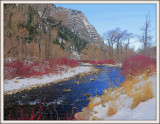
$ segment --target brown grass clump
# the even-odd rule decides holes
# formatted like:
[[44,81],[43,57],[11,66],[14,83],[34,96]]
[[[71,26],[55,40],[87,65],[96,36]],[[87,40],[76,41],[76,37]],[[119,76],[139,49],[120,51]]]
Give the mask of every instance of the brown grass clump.
[[146,81],[148,79],[148,75],[146,74],[144,74],[144,76],[142,78],[143,81]]
[[142,87],[139,87],[139,91],[135,93],[132,93],[131,97],[133,97],[133,103],[131,107],[131,109],[133,109],[137,106],[138,106],[139,103],[147,101],[149,99],[153,98],[154,94],[153,95],[153,90],[151,86],[152,81],[151,83],[151,81],[147,83]]
[[[115,94],[124,94],[124,90],[122,86],[118,87],[115,87]],[[121,85],[122,85],[122,84],[121,83]]]
[[132,91],[133,87],[134,84],[138,83],[138,80],[133,78],[134,79],[130,79],[129,81],[129,79],[125,81],[122,85],[123,89],[124,87],[124,92],[128,95],[130,96]]
[[17,81],[13,81],[16,83],[20,82],[16,80]]
[[117,111],[117,106],[115,102],[113,101],[109,104],[109,108],[107,114],[109,116],[113,116]]
[[148,70],[143,72],[144,73],[149,77],[150,76],[154,75],[156,71],[156,67],[152,66],[151,66],[147,68],[149,69]]
[[108,92],[106,92],[102,95],[101,96],[101,103],[103,103],[113,100],[117,100],[115,99],[119,98],[120,94],[121,94],[123,89],[120,87],[115,87],[115,89],[110,88],[106,91]]
[[101,102],[104,103],[110,101],[108,100],[112,100],[113,97],[111,97],[107,95],[101,95]]
[[90,111],[96,106],[102,104],[100,102],[94,103],[94,99],[92,99],[89,103],[88,108]]
[[142,81],[146,81],[150,76],[154,75],[156,71],[155,68],[151,67],[149,67],[149,69],[143,72],[144,76],[142,77]]

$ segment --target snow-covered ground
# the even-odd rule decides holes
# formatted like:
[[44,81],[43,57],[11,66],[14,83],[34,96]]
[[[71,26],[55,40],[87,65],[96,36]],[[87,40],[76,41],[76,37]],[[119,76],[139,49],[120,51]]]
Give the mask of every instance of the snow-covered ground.
[[[139,83],[134,84],[132,89],[128,89],[134,92],[132,93],[137,93],[142,91],[145,87],[146,85],[151,87],[152,90],[153,88],[153,98],[149,99],[148,100],[144,102],[140,102],[136,107],[132,108],[131,106],[132,106],[134,101],[133,97],[127,95],[124,91],[124,87],[119,88],[118,92],[115,91],[117,90],[110,90],[112,91],[106,90],[104,90],[104,94],[102,96],[98,97],[92,98],[93,101],[90,101],[94,104],[95,104],[91,110],[87,109],[88,113],[87,115],[89,120],[156,120],[156,77],[155,75],[149,77],[145,80],[141,79],[144,75],[140,76],[135,78],[140,80],[137,82]],[[83,116],[86,117],[82,114],[85,114],[85,110],[81,112],[76,114],[75,117],[77,117],[77,119],[83,120]],[[106,101],[105,101],[109,95],[110,95],[110,100]],[[110,113],[112,114],[109,114],[109,109],[110,109]],[[113,108],[112,111],[110,108]]]
[[[127,94],[121,94],[118,99],[115,100],[115,104],[116,104],[117,111],[114,115],[110,116],[107,115],[107,112],[109,108],[109,104],[110,105],[114,103],[110,101],[108,102],[106,102],[102,107],[102,104],[99,105],[94,107],[90,114],[92,114],[92,116],[90,118],[91,121],[94,116],[95,116],[99,118],[99,119],[106,120],[156,120],[156,76],[151,76],[153,77],[149,77],[146,81],[141,81],[138,83],[134,85],[132,90],[137,87],[139,87],[150,81],[152,82],[152,87],[154,92],[154,96],[153,98],[148,100],[149,101],[142,102],[136,107],[133,109],[130,108],[133,103],[133,98],[128,96]],[[96,113],[94,112],[95,110],[96,112]]]
[[17,91],[25,89],[34,87],[47,84],[47,83],[56,82],[69,78],[81,73],[86,73],[91,71],[93,69],[90,67],[84,66],[86,67],[77,67],[69,69],[67,72],[63,72],[60,74],[54,75],[56,74],[45,75],[41,77],[34,78],[34,77],[22,79],[17,79],[17,78],[9,80],[4,80],[4,92],[6,93],[10,93],[17,92]]

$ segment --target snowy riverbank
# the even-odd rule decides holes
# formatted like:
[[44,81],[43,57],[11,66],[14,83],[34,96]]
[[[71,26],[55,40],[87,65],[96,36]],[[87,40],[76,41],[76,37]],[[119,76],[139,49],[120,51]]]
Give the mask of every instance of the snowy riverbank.
[[[143,76],[136,77],[134,80],[137,83],[134,83],[131,88],[129,83],[128,82],[127,87],[123,84],[122,87],[116,89],[112,89],[104,90],[104,92],[101,96],[93,98],[92,99],[89,104],[88,107],[83,108],[81,113],[80,112],[75,115],[76,119],[81,120],[156,120],[156,76],[154,75],[145,78],[145,75],[141,75]],[[132,79],[132,84],[133,82],[133,80]]]
[[70,68],[67,72],[63,72],[60,74],[54,75],[56,74],[45,75],[40,77],[34,78],[34,77],[22,79],[18,79],[16,78],[9,80],[4,80],[4,94],[10,94],[14,93],[19,92],[25,89],[30,89],[36,87],[40,87],[44,85],[47,85],[51,83],[58,83],[58,82],[67,80],[77,75],[82,74],[86,74],[88,73],[98,71],[95,68],[86,66],[85,67],[79,66],[80,67]]
[[[114,67],[122,67],[122,63],[118,63],[114,64],[96,64],[99,66]],[[81,62],[80,64],[86,66],[94,66],[94,64],[86,63]]]

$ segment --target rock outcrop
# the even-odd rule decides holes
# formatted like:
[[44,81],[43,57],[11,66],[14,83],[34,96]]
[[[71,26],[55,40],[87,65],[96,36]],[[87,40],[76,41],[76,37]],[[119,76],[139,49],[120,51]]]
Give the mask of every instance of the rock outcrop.
[[54,13],[58,11],[60,12],[64,12],[66,15],[65,14],[66,20],[65,26],[82,39],[85,39],[83,40],[90,42],[88,43],[93,43],[98,44],[98,42],[102,42],[103,44],[103,39],[97,32],[94,26],[90,24],[87,18],[84,14],[84,13],[78,10],[69,9],[61,7],[56,7],[55,5],[49,4],[40,4],[37,6],[37,10],[39,11],[40,16],[44,15],[43,16],[45,19],[48,15],[52,16],[53,15],[54,17]]
[[76,34],[81,38],[86,40],[87,41],[91,43],[97,43],[99,41],[103,41],[102,37],[98,34],[94,26],[91,25],[86,17],[83,12],[82,12],[78,10],[68,9],[61,7],[56,8],[60,11],[63,11],[67,13],[67,20],[66,25],[70,30]]

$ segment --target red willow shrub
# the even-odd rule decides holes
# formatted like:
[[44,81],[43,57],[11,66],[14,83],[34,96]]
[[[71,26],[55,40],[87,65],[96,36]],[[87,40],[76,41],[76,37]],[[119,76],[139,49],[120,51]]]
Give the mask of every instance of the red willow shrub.
[[[40,105],[39,110],[35,113],[32,107],[31,111],[32,109],[32,112],[30,113],[28,112],[28,108],[25,114],[23,109],[19,110],[21,111],[16,111],[19,113],[18,117],[11,117],[11,111],[10,111],[8,120],[39,120],[43,119],[46,120],[46,118],[44,115],[42,118],[43,110],[45,101],[45,97],[42,105],[40,102]],[[63,120],[78,120],[75,118],[74,107],[76,106],[73,106],[72,111],[72,113],[66,113],[64,114],[64,118],[61,119]],[[57,115],[53,115],[51,111],[50,115],[50,119],[48,117],[48,120],[51,120],[55,118],[53,117],[57,117]],[[81,118],[77,119],[80,120],[80,119]]]
[[39,111],[35,113],[34,112],[32,107],[32,112],[30,116],[29,117],[28,109],[26,113],[23,113],[23,109],[20,110],[20,117],[16,118],[11,118],[11,112],[10,110],[9,116],[9,120],[40,120],[42,116],[44,105],[45,101],[45,97],[42,105],[40,102],[40,104]]
[[107,59],[109,60],[104,60],[102,61],[106,64],[115,64],[115,61],[111,59]]
[[137,56],[133,56],[127,59],[123,62],[122,69],[123,69],[122,74],[124,74],[126,77],[130,75],[131,76],[137,76],[137,75],[142,73],[152,68],[155,69],[156,67],[156,59],[150,58],[146,56],[142,55],[135,55]]
[[115,61],[110,59],[106,60],[102,60],[96,61],[90,61],[90,64],[97,65],[110,64],[115,64]]
[[25,60],[10,60],[12,61],[6,60],[4,63],[4,78],[7,79],[12,79],[16,77],[23,78],[28,78],[32,76],[40,76],[45,75],[50,73],[57,74],[61,72],[61,71],[65,71],[66,72],[68,68],[63,67],[65,66],[72,67],[76,67],[80,64],[75,60],[71,60],[66,58],[55,59],[51,58],[53,59],[45,59],[38,61],[33,62]]
[[90,60],[79,60],[79,62],[86,63],[90,63]]
[[39,63],[35,62],[30,62],[18,60],[15,60],[11,61],[5,61],[4,65],[4,69],[5,73],[4,71],[5,75],[5,78],[10,79],[11,79],[17,76],[21,78],[28,77],[32,76],[33,74],[36,75],[38,74],[38,70],[37,72],[34,68],[35,66],[39,66]]

